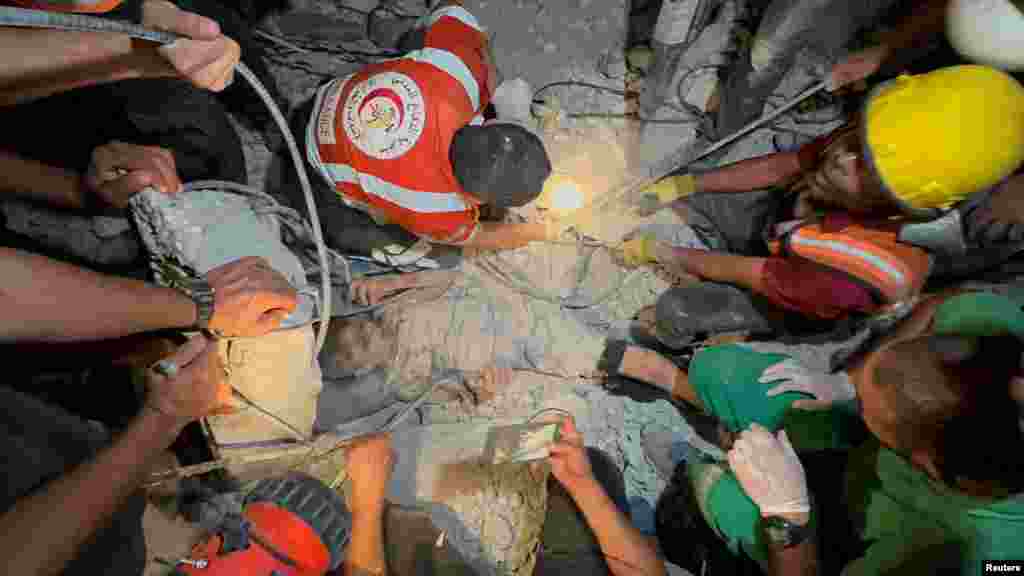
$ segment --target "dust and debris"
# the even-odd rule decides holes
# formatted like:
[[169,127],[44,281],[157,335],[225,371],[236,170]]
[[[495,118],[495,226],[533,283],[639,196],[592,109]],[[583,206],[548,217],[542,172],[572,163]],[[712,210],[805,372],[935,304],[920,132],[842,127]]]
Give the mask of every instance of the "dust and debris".
[[[440,299],[401,310],[398,325],[399,358],[390,366],[388,380],[402,384],[401,398],[414,398],[438,373],[454,369],[477,378],[468,390],[442,390],[424,407],[423,421],[436,424],[498,418],[526,420],[547,407],[572,412],[588,443],[608,453],[624,472],[634,520],[642,529],[653,530],[651,512],[663,483],[643,453],[643,437],[648,428],[683,430],[689,426],[669,403],[641,404],[610,394],[585,376],[593,373],[607,335],[621,335],[635,314],[653,303],[669,283],[650,270],[623,271],[605,248],[535,245],[517,251],[467,260],[460,280]],[[630,173],[641,172],[697,138],[697,118],[683,113],[684,104],[701,110],[717,85],[716,69],[744,47],[746,0],[725,0],[717,16],[685,56],[680,71],[681,86],[658,116],[678,119],[678,123],[638,125],[626,119],[588,116],[628,114],[633,104],[622,94],[643,85],[626,73],[625,55],[627,0],[554,2],[549,0],[484,1],[466,0],[465,5],[488,30],[502,77],[523,79],[536,89],[565,79],[604,86],[619,92],[597,90],[577,85],[549,88],[534,95],[545,103],[533,108],[552,111],[541,130],[556,172],[581,180],[592,201],[613,194]],[[699,241],[671,210],[644,221],[630,216],[620,202],[579,224],[586,234],[612,245],[636,230],[650,231],[675,245],[699,247]],[[793,147],[833,126],[783,123],[782,130],[764,129],[728,150],[727,161]],[[307,100],[324,77],[272,63],[271,70],[292,106]],[[467,525],[478,526],[488,514],[490,502],[505,498],[515,508],[515,489],[511,493],[463,494],[458,513]],[[313,0],[294,0],[296,9],[358,24],[362,16],[337,4]],[[342,76],[355,71],[360,65],[321,55],[304,55],[301,59],[320,74]],[[821,70],[819,63],[803,61],[779,91],[784,96],[796,93]],[[401,0],[395,5],[406,14],[422,15],[423,3]],[[246,160],[262,160],[262,142],[249,138]],[[517,212],[518,217],[531,220],[551,216],[532,207]],[[373,7],[375,0],[350,0],[343,4],[363,11]],[[494,527],[491,545],[502,542],[501,527]],[[357,41],[346,46],[373,51],[372,45]],[[512,377],[494,377],[498,368],[511,372]],[[479,550],[475,560],[486,563],[489,555]],[[267,29],[282,32],[271,18]],[[449,531],[448,540],[465,541]]]

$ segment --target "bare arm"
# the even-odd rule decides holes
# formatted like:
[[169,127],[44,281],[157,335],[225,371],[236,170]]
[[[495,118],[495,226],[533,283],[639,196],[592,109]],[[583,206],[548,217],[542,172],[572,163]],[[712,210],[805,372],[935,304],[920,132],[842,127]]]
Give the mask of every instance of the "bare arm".
[[583,513],[588,525],[594,533],[613,576],[634,576],[638,574],[655,576],[664,574],[664,565],[651,541],[640,533],[616,506],[601,486],[594,479],[581,483],[569,492],[577,506]]
[[48,575],[60,573],[65,565],[73,559],[82,545],[110,519],[140,486],[150,472],[156,458],[169,447],[186,423],[203,416],[222,404],[228,394],[223,386],[222,368],[212,369],[217,362],[215,347],[201,336],[181,347],[171,358],[183,371],[173,379],[151,376],[147,406],[112,444],[94,459],[81,465],[32,494],[17,501],[12,509],[0,517],[0,529],[6,550],[15,552],[5,557],[6,572],[14,574]]
[[565,418],[561,426],[561,439],[549,449],[552,475],[561,483],[583,514],[596,538],[613,576],[635,576],[639,574],[654,576],[665,575],[665,567],[653,543],[641,534],[617,507],[594,476],[582,439],[571,418]]
[[745,192],[767,188],[784,184],[802,172],[797,152],[780,152],[737,162],[703,173],[695,175],[697,192]]
[[165,47],[117,34],[0,27],[0,53],[5,56],[0,62],[0,107],[28,101],[76,88],[131,78],[177,76],[187,79],[198,87],[215,91],[223,90],[230,82],[240,55],[238,43],[222,35],[218,24],[213,20],[181,10],[167,0],[144,0],[142,7],[142,26],[172,32],[184,37]]
[[125,35],[14,28],[0,28],[0,53],[18,56],[0,59],[0,106],[12,105],[76,88],[131,78],[173,76],[177,73],[159,54],[155,44],[133,40]]
[[687,273],[709,281],[733,284],[759,293],[763,292],[763,268],[767,258],[741,256],[727,253],[674,247],[659,243],[656,248],[658,262],[667,267],[677,267]]
[[17,554],[9,554],[5,561],[9,573],[39,575],[58,574],[74,557],[79,547],[111,517],[140,485],[150,470],[155,458],[167,448],[177,435],[176,423],[155,411],[147,410],[137,417],[117,441],[94,460],[80,466],[33,495],[18,501],[12,510],[0,518],[0,533],[4,534],[5,546],[8,550],[18,550]]
[[462,244],[464,247],[495,251],[516,249],[527,245],[532,242],[545,240],[548,236],[547,229],[543,223],[511,223],[481,222],[477,231],[470,240]]
[[4,174],[4,178],[0,185],[0,192],[9,193],[63,208],[79,209],[83,208],[85,195],[81,175],[73,171],[47,165],[2,151],[0,151],[0,173]]
[[196,322],[196,307],[189,297],[173,289],[154,286],[137,280],[107,276],[43,257],[6,248],[0,248],[0,276],[3,280],[0,297],[5,313],[0,321],[0,340],[69,341],[113,338],[141,332],[169,328],[186,328]]
[[351,484],[349,495],[349,507],[352,511],[352,531],[344,562],[344,575],[349,576],[381,576],[388,572],[384,549],[383,525],[386,487],[391,474],[394,458],[389,435],[377,435],[365,439],[349,447],[346,453],[346,468]]
[[349,576],[381,576],[385,574],[387,565],[384,552],[383,521],[383,508],[375,511],[362,511],[353,514],[351,539],[348,546],[344,564],[344,575]]

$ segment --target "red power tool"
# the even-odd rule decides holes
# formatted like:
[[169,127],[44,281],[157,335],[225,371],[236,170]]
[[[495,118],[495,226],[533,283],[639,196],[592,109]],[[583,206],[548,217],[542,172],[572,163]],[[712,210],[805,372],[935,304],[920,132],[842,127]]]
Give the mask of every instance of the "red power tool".
[[241,515],[227,517],[218,533],[193,548],[191,557],[180,561],[174,572],[175,576],[323,576],[339,567],[351,532],[351,515],[339,494],[315,478],[302,473],[292,473],[284,477],[262,480],[246,498]]

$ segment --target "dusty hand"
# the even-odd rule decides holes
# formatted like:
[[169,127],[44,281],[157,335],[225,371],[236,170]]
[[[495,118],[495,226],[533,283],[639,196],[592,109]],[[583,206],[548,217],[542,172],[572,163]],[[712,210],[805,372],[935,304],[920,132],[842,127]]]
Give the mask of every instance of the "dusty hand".
[[590,461],[585,449],[582,437],[575,426],[574,420],[569,416],[562,420],[559,441],[550,447],[550,455],[549,460],[552,474],[570,493],[584,482],[593,481],[593,474]]
[[207,280],[215,292],[215,301],[213,314],[209,324],[210,329],[224,336],[258,336],[266,334],[275,329],[297,306],[297,293],[284,276],[272,269],[263,258],[247,257],[211,270],[207,275]]
[[176,72],[197,87],[219,92],[231,84],[234,74],[234,69],[240,58],[240,47],[235,41],[223,35],[217,22],[199,15],[181,10],[167,0],[145,0],[142,9],[142,25],[146,27],[176,33],[185,37],[165,46],[161,46],[158,50]]
[[173,154],[168,150],[159,147],[143,146],[114,141],[93,150],[91,163],[86,174],[85,182],[89,190],[108,204],[120,208],[127,206],[128,200],[137,193],[148,187],[153,187],[164,193],[179,193],[183,185],[178,176]]
[[640,199],[632,208],[633,214],[638,217],[646,217],[655,213],[674,201],[690,196],[697,191],[697,184],[695,176],[688,174],[676,176],[671,176],[663,179],[643,190]]
[[794,401],[792,405],[795,408],[809,410],[826,410],[834,404],[850,401],[856,398],[856,390],[846,372],[839,372],[831,374],[814,372],[792,360],[787,360],[771,366],[764,370],[758,381],[763,384],[779,383],[767,392],[768,398],[787,392],[799,392],[812,395],[814,399],[803,399]]
[[888,56],[888,49],[883,46],[875,46],[853,54],[833,68],[829,76],[829,91],[835,91],[862,81],[876,73]]
[[173,364],[176,374],[162,375],[151,369],[147,374],[147,394],[146,405],[157,412],[174,418],[179,424],[178,429],[188,423],[206,416],[231,403],[231,391],[226,382],[224,370],[217,352],[217,344],[200,335],[194,337],[161,362]]
[[379,434],[360,440],[348,448],[345,455],[346,471],[351,483],[351,487],[349,507],[355,512],[373,514],[382,512],[388,482],[390,478],[394,461],[394,455],[389,434]]
[[748,496],[758,505],[762,516],[797,514],[810,512],[810,503],[804,470],[784,431],[780,431],[777,436],[756,423],[739,435],[728,454],[730,466],[738,481]]
[[637,267],[658,262],[657,249],[658,244],[655,238],[649,235],[640,235],[624,242],[621,248],[621,256],[623,265],[629,267]]

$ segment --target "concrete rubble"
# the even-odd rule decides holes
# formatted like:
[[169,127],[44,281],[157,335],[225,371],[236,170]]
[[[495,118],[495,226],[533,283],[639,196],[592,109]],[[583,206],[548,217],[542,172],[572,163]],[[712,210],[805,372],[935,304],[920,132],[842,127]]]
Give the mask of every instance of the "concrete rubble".
[[[378,376],[400,400],[415,397],[439,370],[460,370],[471,379],[497,367],[510,370],[513,376],[473,403],[434,399],[421,411],[421,422],[437,424],[497,419],[528,419],[542,410],[555,408],[573,413],[588,443],[606,452],[624,472],[633,521],[645,532],[654,532],[653,509],[665,483],[643,452],[646,430],[669,430],[683,438],[694,433],[675,407],[664,401],[642,404],[607,393],[592,377],[606,337],[621,334],[630,320],[669,286],[651,270],[621,270],[605,248],[537,245],[499,256],[499,260],[471,259],[463,265],[463,277],[440,299],[397,312],[397,359]],[[623,90],[627,84],[624,50],[627,0],[465,0],[466,7],[488,28],[500,72],[507,79],[521,78],[536,90],[555,81],[576,80]],[[679,101],[659,112],[680,118],[681,123],[648,125],[642,131],[624,118],[571,117],[590,114],[622,115],[630,108],[622,95],[575,86],[554,88],[539,94],[556,116],[542,128],[556,172],[582,180],[594,199],[614,194],[626,173],[640,171],[697,137],[696,122],[679,115]],[[487,520],[500,508],[503,514],[520,514],[527,501],[537,503],[519,472],[482,479],[479,490],[463,490],[449,501],[466,532],[452,543],[484,573],[526,573],[529,542],[539,534],[521,521],[538,528],[543,516],[517,516],[515,533]],[[95,262],[129,259],[139,250],[122,222],[40,216],[37,208],[6,202],[1,206],[10,226],[48,242],[56,229]],[[701,108],[714,88],[713,67],[724,64],[742,34],[746,0],[725,0],[718,16],[684,58],[683,69],[693,71],[678,90],[687,104]],[[348,75],[360,65],[325,53],[291,51],[279,45],[270,68],[290,109],[305,101],[327,77]],[[595,217],[587,232],[610,245],[642,227],[679,246],[696,246],[699,242],[671,210],[642,221],[626,215],[621,203]],[[775,127],[761,130],[732,147],[719,163],[794,147],[838,125],[842,118],[825,113],[826,121],[799,124],[787,119]],[[250,183],[262,187],[272,169],[277,136],[258,133],[236,123],[244,144]],[[376,0],[293,0],[293,10],[357,24],[363,16],[344,7],[369,10]],[[794,95],[820,75],[827,61],[813,55],[803,55],[769,104]],[[166,239],[198,269],[206,270],[223,261],[227,253],[209,255],[188,244],[188,237]],[[331,38],[329,30],[318,30],[318,41],[375,51],[368,41],[351,43],[351,26],[339,27],[338,38]],[[266,250],[298,285],[306,286],[302,268],[267,244]],[[262,28],[285,37],[295,30],[273,16]],[[423,2],[400,0],[396,3],[406,14],[423,14]],[[150,217],[156,232],[183,229],[173,223]],[[519,272],[527,284],[494,275],[495,268]],[[229,196],[207,207],[223,216],[233,201]],[[516,562],[498,562],[494,549],[515,551]],[[524,209],[518,216],[531,219],[541,215]],[[323,395],[320,402],[344,395]],[[305,70],[284,64],[301,62]],[[279,169],[292,170],[289,159]]]

